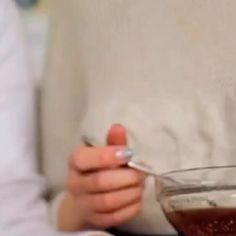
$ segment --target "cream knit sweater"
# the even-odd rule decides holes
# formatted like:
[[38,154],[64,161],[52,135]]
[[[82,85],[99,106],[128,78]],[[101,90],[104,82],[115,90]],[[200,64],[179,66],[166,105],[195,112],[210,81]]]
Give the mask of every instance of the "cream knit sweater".
[[[155,167],[156,171],[161,172],[179,168],[236,163],[236,20],[236,0],[230,0],[102,0],[57,0],[58,6],[54,23],[53,39],[51,45],[51,57],[47,80],[44,84],[43,137],[44,170],[49,177],[55,191],[62,189],[66,178],[67,160],[70,153],[80,142],[80,136],[84,133],[102,144],[105,139],[105,134],[112,123],[122,123],[128,128],[130,137],[130,146],[135,149],[139,157]],[[142,216],[122,227],[135,232],[156,233],[169,233],[173,232],[166,222],[155,199],[153,184],[151,180],[147,187],[143,213]]]

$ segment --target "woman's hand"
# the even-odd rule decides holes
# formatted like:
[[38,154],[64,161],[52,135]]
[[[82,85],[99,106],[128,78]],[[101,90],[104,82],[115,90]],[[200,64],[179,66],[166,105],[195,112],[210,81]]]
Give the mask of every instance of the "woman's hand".
[[108,134],[108,145],[104,147],[82,147],[74,153],[71,160],[70,171],[68,179],[68,191],[73,205],[70,207],[74,209],[75,222],[77,225],[76,230],[95,227],[103,229],[109,227],[119,225],[128,221],[135,217],[141,211],[142,197],[145,177],[143,173],[138,172],[125,166],[132,156],[132,152],[127,148],[126,131],[121,125],[113,125]]

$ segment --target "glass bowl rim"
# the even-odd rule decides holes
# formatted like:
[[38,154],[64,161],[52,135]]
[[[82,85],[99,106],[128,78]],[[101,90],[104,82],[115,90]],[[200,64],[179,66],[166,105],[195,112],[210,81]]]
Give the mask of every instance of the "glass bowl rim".
[[208,170],[228,169],[235,168],[236,170],[236,165],[217,165],[219,166],[215,165],[217,166],[210,166],[200,167],[190,168],[175,170],[170,171],[162,173],[161,175],[164,176],[169,176],[171,175],[184,173],[193,172]]

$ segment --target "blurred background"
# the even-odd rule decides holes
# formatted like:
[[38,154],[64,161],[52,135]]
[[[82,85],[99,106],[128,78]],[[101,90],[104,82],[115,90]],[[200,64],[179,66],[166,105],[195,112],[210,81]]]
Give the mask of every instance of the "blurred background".
[[26,29],[28,40],[30,44],[30,48],[33,61],[35,79],[38,81],[42,78],[47,55],[48,41],[50,29],[50,18],[51,12],[53,5],[53,0],[15,0],[21,11],[23,18],[24,24]]

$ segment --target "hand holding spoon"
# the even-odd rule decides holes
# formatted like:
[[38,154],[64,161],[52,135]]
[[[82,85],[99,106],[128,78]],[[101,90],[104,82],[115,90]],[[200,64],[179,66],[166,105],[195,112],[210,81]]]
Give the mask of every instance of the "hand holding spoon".
[[[142,162],[139,162],[131,160],[127,163],[128,167],[129,167],[145,173],[148,175],[153,177],[157,179],[160,179],[160,181],[165,180],[163,179],[170,181],[175,184],[179,184],[179,182],[178,182],[173,179],[172,178],[163,176],[155,173],[155,171],[148,165]],[[98,146],[98,144],[93,140],[86,136],[82,136],[82,141],[87,145],[93,147]],[[134,154],[131,150],[130,152],[130,157],[131,159],[134,155]]]

